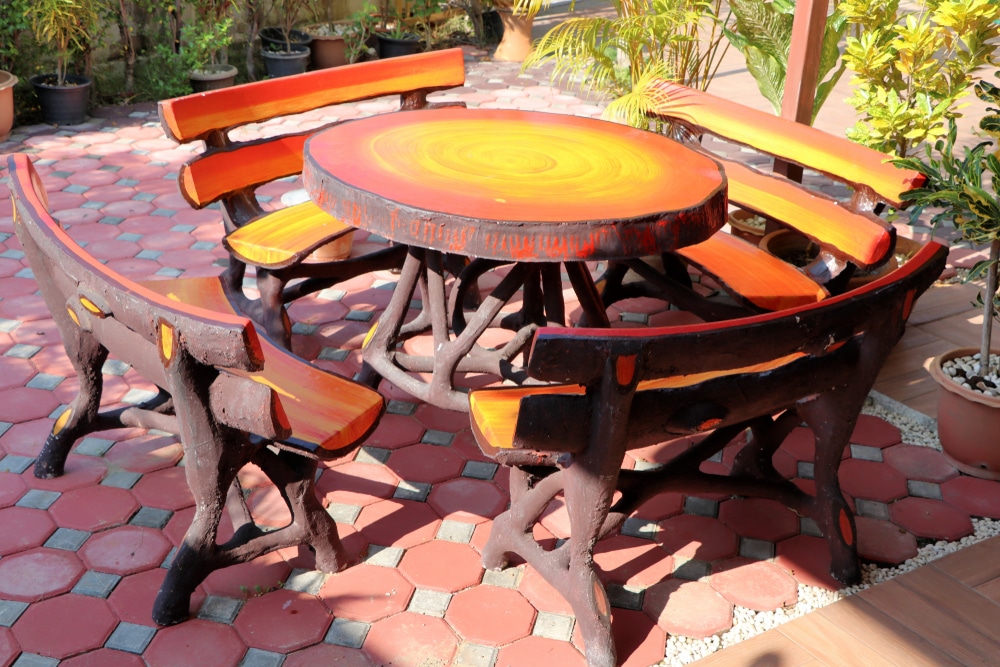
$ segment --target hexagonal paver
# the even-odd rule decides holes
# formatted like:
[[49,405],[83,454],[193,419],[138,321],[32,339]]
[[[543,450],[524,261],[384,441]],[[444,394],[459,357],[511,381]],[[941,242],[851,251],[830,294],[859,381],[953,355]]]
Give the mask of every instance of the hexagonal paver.
[[16,423],[4,433],[0,441],[7,453],[21,456],[36,457],[41,452],[41,448],[51,431],[53,420],[46,418],[22,423]]
[[279,653],[287,653],[321,641],[332,620],[331,614],[315,596],[288,590],[279,590],[247,600],[233,625],[248,646]]
[[12,423],[18,423],[45,418],[57,408],[59,403],[51,391],[24,387],[0,391],[0,420]]
[[797,581],[774,563],[763,561],[755,561],[744,558],[735,558],[716,564],[713,568],[709,582],[710,586],[734,604],[760,611],[770,611],[796,603],[797,598]]
[[14,504],[27,492],[28,488],[23,482],[18,474],[11,472],[0,472],[0,507],[7,507]]
[[679,493],[668,492],[658,494],[638,507],[632,515],[636,517],[653,521],[660,521],[667,518],[681,514],[683,510],[684,496]]
[[145,667],[145,663],[140,656],[125,652],[106,648],[103,648],[64,660],[58,664],[62,667]]
[[916,497],[908,497],[889,505],[890,518],[892,522],[908,530],[916,536],[933,539],[956,540],[974,532],[969,514],[942,501]]
[[958,471],[951,465],[940,451],[929,447],[901,444],[883,450],[883,460],[890,465],[901,472],[907,479],[922,481],[941,483],[959,475]]
[[661,522],[656,540],[672,555],[686,559],[695,558],[705,561],[719,560],[736,556],[738,548],[738,539],[736,534],[719,520],[708,517],[687,514],[673,517]]
[[64,658],[101,647],[119,622],[105,600],[81,595],[69,594],[45,600],[30,606],[13,626],[14,633],[23,651],[53,658]]
[[62,493],[76,489],[98,484],[107,473],[107,464],[103,459],[91,456],[70,454],[66,462],[64,472],[61,476],[50,479],[40,479],[35,477],[32,469],[26,470],[22,475],[23,483],[30,488],[44,490],[54,491]]
[[390,568],[365,564],[360,564],[341,572],[330,576],[320,590],[319,597],[335,616],[367,622],[372,622],[403,611],[407,608],[414,588],[398,571]]
[[886,421],[875,416],[862,414],[859,417],[850,439],[851,443],[864,445],[883,449],[901,442],[901,435],[898,428]]
[[221,597],[244,598],[280,588],[287,579],[293,567],[282,556],[281,552],[270,552],[248,562],[234,565],[217,570],[207,576],[201,587],[207,594]]
[[0,534],[0,557],[41,546],[56,529],[55,524],[44,510],[25,507],[9,507],[0,510],[0,525],[4,526]]
[[650,617],[640,611],[613,608],[612,613],[612,631],[619,664],[623,667],[644,667],[662,662],[665,651],[666,633]]
[[585,667],[586,662],[582,654],[570,643],[536,636],[530,636],[501,648],[498,653],[496,665],[508,665],[522,667],[553,667],[557,665],[561,667]]
[[483,573],[479,555],[470,545],[439,540],[433,540],[407,550],[400,562],[398,568],[416,587],[452,593],[459,591],[479,583]]
[[[670,634],[676,634],[694,638],[704,638],[728,629],[732,626],[733,614],[733,606],[709,585],[701,582],[670,579],[650,587],[645,591],[643,609],[646,614],[657,621],[658,625]],[[691,613],[695,608],[698,613]]]
[[460,475],[466,460],[458,453],[446,447],[422,443],[418,443],[394,450],[385,465],[400,478],[407,481],[431,483],[437,483]]
[[650,586],[668,577],[674,570],[674,558],[662,547],[653,541],[627,536],[618,535],[599,541],[595,546],[593,556],[597,572],[602,581],[642,587]]
[[184,469],[180,467],[172,467],[147,474],[134,486],[132,490],[138,500],[145,506],[175,511],[194,505],[194,499],[187,484]]
[[0,664],[4,667],[10,667],[21,653],[21,651],[12,631],[6,627],[0,627]]
[[293,653],[287,656],[282,664],[282,667],[314,667],[318,665],[327,665],[339,667],[374,667],[374,663],[366,656],[362,650],[324,643],[315,645]]
[[64,593],[70,590],[86,570],[76,554],[67,551],[43,548],[36,549],[15,554],[0,560],[0,598],[32,602]]
[[405,667],[423,667],[427,665],[449,665],[455,654],[459,641],[452,629],[441,619],[410,612],[404,612],[373,624],[366,637],[363,649],[375,664]]
[[392,499],[377,502],[362,509],[354,525],[372,544],[405,548],[409,548],[433,539],[436,534],[441,521],[437,513],[425,503],[406,500]]
[[991,518],[995,519],[1000,518],[1000,482],[976,478],[963,475],[944,482],[941,486],[942,497],[945,502],[973,516]]
[[390,414],[386,414],[381,419],[378,426],[372,434],[366,441],[367,446],[394,449],[419,442],[426,428],[412,417]]
[[93,486],[74,490],[63,494],[51,507],[50,511],[59,526],[92,532],[108,527],[125,523],[140,506],[135,497],[127,490],[108,486]]
[[791,537],[799,532],[799,521],[794,512],[775,500],[759,498],[731,499],[720,504],[719,511],[719,520],[741,536],[754,539],[775,542]]
[[353,462],[348,462],[333,468],[323,471],[316,485],[318,493],[329,503],[335,503],[360,506],[368,505],[379,500],[391,498],[400,479],[388,468],[382,465]]
[[530,566],[525,566],[521,573],[518,589],[521,593],[538,611],[556,614],[569,615],[574,614],[571,606],[562,593],[545,580],[539,572]]
[[446,619],[462,638],[471,642],[492,645],[504,645],[531,634],[536,611],[521,594],[514,590],[487,585],[482,585],[458,593],[453,597],[445,615]]
[[815,437],[810,428],[800,426],[794,429],[786,438],[781,445],[780,450],[785,452],[792,456],[796,461],[813,461],[815,456]]
[[464,477],[460,477],[435,485],[428,497],[428,502],[442,518],[471,523],[478,523],[497,516],[506,508],[509,501],[508,495],[495,484],[489,481]]
[[829,590],[839,590],[843,585],[830,575],[832,559],[826,541],[822,538],[805,535],[798,535],[780,542],[776,546],[775,563],[791,574],[799,583],[815,586]]
[[291,514],[285,502],[277,488],[271,484],[253,489],[247,499],[247,504],[257,524],[272,527],[282,527],[288,525],[291,520]]
[[855,521],[858,538],[857,548],[860,557],[880,563],[899,564],[917,555],[917,541],[913,534],[891,522],[867,517],[856,516]]
[[171,548],[170,542],[159,530],[138,526],[123,526],[95,534],[90,537],[80,550],[80,557],[89,568],[94,570],[122,575],[126,575],[157,567],[161,564]]
[[896,469],[884,463],[854,459],[849,459],[842,462],[839,473],[839,479],[842,490],[853,498],[862,498],[886,503],[907,496],[906,477]]
[[183,665],[213,665],[213,667],[236,667],[246,651],[246,647],[232,627],[222,624],[199,619],[191,619],[183,623],[160,629],[143,655],[151,667],[179,667]]
[[549,502],[540,519],[539,524],[545,528],[550,533],[560,539],[568,539],[571,533],[571,529],[569,516],[563,496],[559,494]]
[[[125,577],[117,584],[108,598],[109,604],[119,618],[124,622],[147,626],[153,626],[152,616],[152,609],[155,598],[161,586],[166,574],[166,569],[158,568]],[[204,598],[204,594],[199,588],[193,596],[192,612],[196,610]]]
[[172,436],[145,434],[139,437],[117,442],[106,456],[108,461],[128,471],[144,474],[167,468],[174,467],[181,459],[183,455],[183,446]]

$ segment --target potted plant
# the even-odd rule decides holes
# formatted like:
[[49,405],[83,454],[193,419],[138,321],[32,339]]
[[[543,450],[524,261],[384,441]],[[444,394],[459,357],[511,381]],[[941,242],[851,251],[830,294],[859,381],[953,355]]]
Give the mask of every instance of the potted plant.
[[[967,280],[986,279],[978,299],[982,307],[982,329],[979,348],[960,348],[938,356],[931,362],[930,373],[938,384],[938,434],[945,455],[964,473],[990,479],[1000,479],[1000,449],[997,445],[997,435],[1000,431],[1000,353],[991,349],[992,325],[998,311],[997,270],[1000,259],[1000,199],[997,195],[997,186],[1000,181],[1000,159],[994,141],[1000,137],[1000,107],[987,107],[989,113],[980,120],[979,128],[995,140],[982,142],[973,148],[965,147],[961,158],[955,154],[956,125],[952,118],[946,136],[925,147],[925,158],[902,158],[892,161],[898,166],[917,170],[927,178],[926,185],[903,196],[914,203],[911,222],[928,206],[938,209],[931,219],[933,226],[950,221],[960,232],[963,240],[989,248],[988,258],[977,263],[969,272]],[[974,86],[977,96],[988,103],[1000,105],[1000,88],[982,80]]]
[[91,79],[85,76],[69,73],[69,66],[77,54],[84,52],[99,28],[99,16],[100,0],[32,0],[28,5],[26,14],[34,34],[39,41],[48,43],[54,48],[56,57],[56,72],[35,75],[29,80],[38,96],[44,121],[56,125],[72,125],[84,122],[87,114]]
[[228,48],[233,39],[232,30],[235,13],[239,11],[239,3],[235,0],[206,0],[202,2],[193,2],[194,19],[182,27],[180,36],[182,57],[189,70],[191,85],[195,93],[230,86],[235,82],[237,71],[236,67],[228,64]]
[[420,47],[420,36],[413,32],[400,15],[394,9],[389,7],[387,3],[383,3],[383,8],[381,14],[382,25],[375,33],[378,41],[379,58],[388,58],[414,54],[418,52]]
[[272,9],[278,14],[279,26],[261,28],[260,32],[262,53],[267,74],[272,77],[285,76],[305,72],[309,62],[311,37],[306,33],[294,28],[302,11],[306,5],[306,0],[273,0]]
[[27,9],[27,0],[0,0],[0,141],[5,141],[9,136],[14,124],[14,101],[13,90],[18,81],[18,77],[9,72],[18,53],[17,41],[21,33],[29,27],[25,14]]

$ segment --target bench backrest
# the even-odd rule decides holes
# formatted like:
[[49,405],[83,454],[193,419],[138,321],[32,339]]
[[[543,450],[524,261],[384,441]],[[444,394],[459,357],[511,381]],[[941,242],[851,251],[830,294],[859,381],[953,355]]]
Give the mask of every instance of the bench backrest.
[[[182,355],[192,358],[201,366],[247,372],[260,370],[263,359],[261,344],[253,325],[247,318],[186,305],[163,296],[115,272],[99,262],[72,240],[48,211],[47,196],[37,172],[26,154],[14,154],[7,159],[14,205],[14,228],[48,307],[65,340],[75,340],[82,331],[94,336],[114,356],[133,366],[143,376],[164,389],[170,386],[169,375],[174,372]],[[241,400],[246,406],[246,414],[256,416],[253,424],[235,423],[223,414],[218,421],[267,437],[285,437],[290,427],[275,391],[250,380],[242,380],[243,388]],[[228,378],[229,382],[242,382],[237,378]]]
[[252,196],[253,188],[276,179],[301,173],[302,151],[306,139],[321,128],[245,141],[234,139],[230,131],[249,124],[310,111],[330,105],[400,94],[402,110],[427,107],[426,97],[431,92],[463,85],[465,77],[463,52],[458,48],[336,67],[186,96],[159,102],[159,113],[165,132],[181,144],[204,139],[207,150],[182,167],[179,180],[182,194],[193,207],[201,208],[223,198],[233,225],[238,226],[261,212]]

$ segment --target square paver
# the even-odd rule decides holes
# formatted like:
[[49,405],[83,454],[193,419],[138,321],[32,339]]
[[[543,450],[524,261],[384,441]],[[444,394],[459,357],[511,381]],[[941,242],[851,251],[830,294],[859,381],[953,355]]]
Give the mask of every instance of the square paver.
[[272,652],[254,648],[249,648],[238,667],[280,667],[284,661],[285,656],[279,653]]
[[694,515],[716,518],[718,515],[718,501],[692,496],[685,498],[684,507],[684,513]]
[[755,560],[768,560],[774,557],[775,553],[775,546],[772,542],[751,538],[741,537],[739,541],[739,555],[743,557]]
[[86,571],[74,587],[71,592],[77,594],[107,599],[122,578],[120,575],[108,573],[92,571]]
[[10,472],[18,474],[22,473],[30,467],[34,461],[34,458],[16,455],[8,455],[0,459],[0,472]]
[[6,600],[0,600],[0,627],[10,627],[14,624],[29,605],[25,602]]
[[475,530],[476,524],[468,523],[445,519],[442,522],[435,537],[436,539],[453,542],[462,543],[470,543]]
[[326,509],[327,513],[338,523],[349,524],[354,524],[363,508],[359,506],[339,503],[331,503]]
[[210,596],[205,598],[197,614],[198,618],[204,619],[226,624],[232,624],[243,605],[243,601],[238,599],[219,596]]
[[56,659],[29,653],[22,653],[12,665],[11,667],[56,667],[60,662]]
[[335,618],[324,639],[325,644],[326,643],[358,649],[362,646],[370,628],[370,624],[368,623],[340,618]]
[[509,567],[502,570],[486,570],[483,575],[482,584],[487,585],[491,585],[511,589],[517,589],[519,585],[523,569],[519,567]]
[[108,648],[139,655],[143,653],[157,632],[157,628],[132,623],[120,622],[104,644]]
[[65,380],[65,377],[46,373],[38,373],[26,383],[26,387],[51,391],[57,387]]
[[574,625],[574,617],[546,612],[539,611],[536,617],[532,633],[533,635],[561,641],[571,641]]
[[369,446],[362,446],[359,450],[355,458],[355,462],[370,464],[385,464],[393,450]]
[[467,461],[462,472],[462,476],[476,479],[487,480],[492,480],[499,466],[497,463],[484,461]]
[[70,551],[76,551],[82,546],[91,535],[91,532],[66,528],[58,528],[44,544],[45,547]]
[[443,618],[451,601],[452,595],[444,592],[417,588],[414,592],[408,607],[408,611],[425,615]]
[[414,414],[417,407],[417,403],[397,399],[393,399],[388,402],[386,410],[387,413],[405,416],[410,416]]
[[161,529],[166,526],[173,515],[172,511],[159,508],[148,507],[142,506],[129,522],[131,525]]
[[638,611],[642,609],[644,590],[638,587],[618,584],[611,582],[605,586],[610,605],[613,607]]
[[92,437],[86,437],[79,442],[74,451],[77,454],[99,457],[104,455],[116,442],[107,439]]
[[393,568],[397,567],[405,552],[405,550],[399,547],[384,546],[378,545],[370,545],[369,550],[369,554],[365,561],[367,564]]
[[107,486],[125,489],[131,489],[142,478],[141,474],[125,470],[114,470],[107,475],[101,482],[101,486]]
[[631,517],[624,521],[620,532],[624,535],[646,539],[654,540],[659,530],[659,526],[656,522],[635,517]]
[[288,578],[285,582],[283,588],[308,594],[317,595],[326,579],[327,575],[321,572],[312,570],[305,570],[297,568],[292,570]]
[[15,503],[19,507],[47,510],[62,494],[58,492],[36,489],[30,489]]
[[393,497],[399,499],[412,500],[425,502],[431,490],[432,485],[428,483],[402,480],[398,483],[394,492]]
[[497,648],[464,642],[459,645],[452,663],[452,667],[494,667],[497,657]]
[[454,438],[454,434],[448,432],[430,429],[428,429],[420,441],[423,443],[441,446],[450,446]]

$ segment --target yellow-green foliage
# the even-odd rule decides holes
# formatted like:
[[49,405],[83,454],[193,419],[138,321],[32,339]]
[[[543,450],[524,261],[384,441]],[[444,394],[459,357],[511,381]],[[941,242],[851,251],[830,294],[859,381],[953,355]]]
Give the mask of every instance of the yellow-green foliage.
[[848,101],[863,117],[846,133],[849,138],[870,147],[899,156],[905,156],[922,142],[935,140],[947,134],[948,119],[960,116],[961,101],[977,78],[976,72],[985,65],[994,63],[992,40],[1000,35],[1000,4],[992,0],[915,0],[915,5],[900,9],[898,0],[842,0],[837,7],[851,26],[843,59],[854,75],[851,81],[855,91]]
[[93,36],[98,32],[99,20],[98,10],[100,6],[98,0],[32,0],[28,5],[27,15],[34,35],[41,41],[49,43],[56,48],[58,86],[64,84],[68,62],[74,53],[85,51]]
[[616,12],[616,17],[583,17],[571,18],[555,27],[536,43],[534,50],[524,64],[525,68],[550,61],[555,63],[553,78],[557,80],[568,78],[616,98],[604,115],[621,119],[635,126],[649,125],[645,115],[650,93],[647,83],[659,78],[668,78],[696,88],[705,89],[715,74],[726,46],[722,39],[722,20],[719,15],[721,0],[611,0]]

